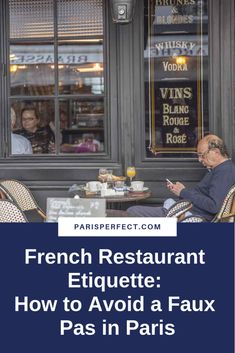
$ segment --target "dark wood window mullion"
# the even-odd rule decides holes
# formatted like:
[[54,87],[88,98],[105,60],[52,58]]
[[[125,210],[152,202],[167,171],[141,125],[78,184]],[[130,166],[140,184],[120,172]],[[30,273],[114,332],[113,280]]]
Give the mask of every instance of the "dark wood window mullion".
[[58,56],[58,21],[57,4],[57,0],[54,0],[54,59],[55,87],[55,95],[54,99],[55,113],[55,142],[56,152],[57,156],[59,154],[60,146],[60,122],[59,101],[59,97],[58,99],[59,91],[59,87]]
[[[9,117],[10,113],[10,107],[11,103],[10,94],[10,74],[9,76],[10,70],[10,47],[11,43],[10,36],[10,19],[9,2],[7,1],[3,1],[3,8],[5,7],[5,19],[3,19],[2,24],[5,28],[5,38],[7,45],[3,49],[3,53],[5,60],[5,65],[4,63],[5,71],[4,76],[5,78],[3,82],[4,84],[2,92],[3,92],[3,98],[5,102],[8,101],[8,107],[5,107],[4,114],[3,116],[8,117]],[[7,118],[3,119],[3,125],[4,129],[3,129],[5,137],[4,146],[3,145],[4,156],[7,157],[10,155],[11,149],[10,145],[11,143],[11,127],[10,120],[11,119]],[[3,37],[4,35],[4,29],[3,31]],[[5,6],[4,5],[5,2]]]
[[[104,148],[105,153],[108,153],[108,151],[110,144],[110,134],[108,134],[108,130],[110,129],[111,122],[111,118],[108,124],[107,117],[111,115],[107,111],[111,109],[108,105],[107,92],[107,51],[106,30],[107,25],[105,21],[103,21],[103,39],[102,37],[103,45],[103,57],[104,77],[104,90],[103,94],[104,104],[105,109],[104,110],[104,142],[105,150]],[[103,5],[103,17],[105,20],[106,16],[107,10],[106,5],[104,0]]]

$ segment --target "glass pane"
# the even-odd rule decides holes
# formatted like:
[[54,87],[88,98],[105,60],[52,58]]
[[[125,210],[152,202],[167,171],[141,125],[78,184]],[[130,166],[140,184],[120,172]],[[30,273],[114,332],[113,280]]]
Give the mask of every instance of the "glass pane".
[[[23,137],[29,141],[31,145],[33,154],[55,154],[55,136],[54,132],[55,128],[54,117],[54,103],[52,100],[32,101],[18,101],[14,100],[11,104],[11,112],[15,112],[15,120],[13,117],[12,132],[16,135],[18,135]],[[14,140],[12,138],[12,154],[25,154],[22,149],[23,147],[18,145],[14,146],[14,141],[16,145],[18,139],[17,136],[13,136]]]
[[[97,0],[60,0],[40,1],[9,1],[10,11],[10,86],[11,106],[14,110],[15,118],[12,127],[12,154],[32,154],[24,151],[22,145],[16,149],[14,145],[18,141],[25,142],[30,141],[33,154],[78,153],[100,153],[105,151],[104,105],[103,42],[103,0]],[[76,94],[76,98],[61,99],[60,94]],[[59,41],[55,43],[54,26],[56,22]],[[42,38],[51,38],[46,41]],[[21,96],[19,100],[16,96]],[[59,101],[59,110],[57,105]]]
[[47,44],[33,44],[23,43],[10,46],[10,79],[11,95],[36,95],[34,96],[43,95],[52,95],[54,92],[55,79],[54,78],[54,52],[53,45]]
[[103,17],[102,0],[72,0],[68,1],[64,0],[57,1],[58,15],[58,33],[59,37],[65,37],[70,36],[83,37],[87,38],[91,36],[99,36],[103,35]]
[[97,153],[104,152],[104,99],[102,98],[96,99],[80,98],[78,99],[60,100],[60,120],[61,142],[61,147],[60,149],[61,153]]
[[10,39],[19,39],[43,37],[46,38],[54,36],[54,28],[53,5],[53,0],[11,0],[9,1],[10,23]]
[[169,1],[165,7],[165,2],[149,0],[145,2],[145,49],[144,53],[145,71],[145,119],[146,141],[146,156],[151,158],[168,157],[195,157],[197,141],[208,132],[208,35],[208,24],[207,1],[182,1],[180,5],[169,6]]
[[103,56],[103,45],[102,41],[83,43],[80,44],[75,42],[61,42],[58,48],[59,64],[59,90],[60,94],[73,94],[77,93],[82,94],[104,94],[104,79]]

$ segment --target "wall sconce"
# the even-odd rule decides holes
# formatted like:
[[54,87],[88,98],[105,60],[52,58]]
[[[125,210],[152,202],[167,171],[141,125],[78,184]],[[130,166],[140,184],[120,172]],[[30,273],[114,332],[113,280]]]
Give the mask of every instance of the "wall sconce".
[[110,0],[111,11],[112,19],[114,23],[121,23],[125,24],[126,23],[130,23],[132,20],[134,15],[134,11],[136,2],[136,0]]
[[10,73],[14,73],[18,70],[18,66],[16,65],[11,64],[10,67]]
[[185,65],[187,62],[186,57],[184,56],[176,56],[175,58],[176,64]]

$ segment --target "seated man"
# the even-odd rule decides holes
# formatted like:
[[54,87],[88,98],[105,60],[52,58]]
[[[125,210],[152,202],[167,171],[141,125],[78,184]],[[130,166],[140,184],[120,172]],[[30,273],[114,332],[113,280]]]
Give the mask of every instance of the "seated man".
[[[32,154],[32,147],[30,141],[24,137],[17,134],[11,133],[11,153],[14,154]],[[16,116],[15,112],[13,108],[11,108],[11,129],[14,130],[16,123]]]
[[[174,184],[167,182],[167,188],[180,199],[187,199],[193,203],[193,207],[190,211],[192,215],[200,215],[209,221],[217,214],[221,207],[224,199],[227,193],[233,184],[235,184],[235,166],[229,158],[226,148],[222,140],[215,135],[208,135],[199,141],[197,148],[198,160],[208,169],[206,174],[200,182],[194,188],[188,188],[178,181]],[[176,201],[169,199],[167,199],[162,207],[134,206],[127,209],[128,213],[133,216],[152,217],[165,217],[167,210]]]

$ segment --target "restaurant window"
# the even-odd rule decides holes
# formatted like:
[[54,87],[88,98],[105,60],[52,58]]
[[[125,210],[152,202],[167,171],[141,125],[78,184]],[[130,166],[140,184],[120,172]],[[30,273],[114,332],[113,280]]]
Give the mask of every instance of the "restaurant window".
[[[11,154],[31,154],[23,151],[23,144],[29,141],[32,147],[32,153],[37,155],[48,154],[54,155],[73,154],[86,155],[103,153],[106,149],[106,127],[104,106],[105,102],[104,63],[104,31],[103,0],[10,0],[9,5],[9,37],[10,42],[9,57],[10,92],[9,103],[11,108],[12,144]],[[22,149],[15,150],[14,145],[17,139],[21,141]]]
[[209,132],[208,101],[208,1],[186,0],[145,0],[144,33],[145,44],[144,53],[145,110],[145,148],[147,158],[177,158],[184,157],[192,158],[196,157],[196,151],[197,141]]

